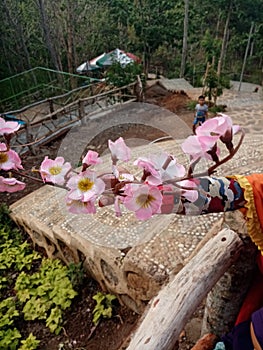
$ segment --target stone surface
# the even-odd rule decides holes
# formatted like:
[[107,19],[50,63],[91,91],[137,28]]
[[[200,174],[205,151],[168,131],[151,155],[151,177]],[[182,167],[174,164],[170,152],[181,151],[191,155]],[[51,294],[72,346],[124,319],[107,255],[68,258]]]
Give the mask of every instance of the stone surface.
[[[75,215],[68,213],[64,203],[65,190],[47,185],[11,205],[13,219],[28,232],[34,243],[44,248],[48,256],[61,258],[65,263],[82,261],[89,272],[101,285],[104,289],[118,295],[121,301],[137,312],[141,312],[144,308],[146,302],[152,298],[159,290],[161,286],[169,280],[169,276],[176,274],[182,267],[211,228],[224,214],[218,213],[195,217],[185,217],[174,214],[157,216],[145,222],[140,222],[135,219],[132,213],[125,213],[121,218],[117,218],[112,208],[99,208],[96,215]],[[260,94],[253,94],[246,92],[229,91],[220,99],[220,103],[225,103],[229,106],[227,113],[233,118],[234,122],[242,125],[247,133],[243,144],[235,158],[218,168],[217,175],[244,174],[255,172],[262,172],[263,166],[262,105]],[[144,142],[139,146],[133,148],[133,156],[145,155],[161,148],[170,153],[175,154],[179,162],[187,163],[186,157],[181,151],[180,146],[181,140],[192,132],[183,125],[174,122],[175,115],[168,111],[152,106],[142,104],[136,107],[132,104],[117,109],[108,116],[104,123],[96,119],[89,121],[90,132],[91,136],[113,125],[117,125],[124,119],[136,123],[140,122],[154,125],[172,135],[173,139],[148,145]],[[78,138],[74,138],[76,145],[75,149],[84,149],[83,145],[87,143],[87,135],[82,127]],[[66,144],[62,145],[61,152],[71,146]],[[128,166],[131,172],[136,171],[132,163]],[[201,163],[201,171],[209,164]],[[76,159],[76,155],[72,150],[72,159]],[[110,162],[106,161],[104,165],[109,168]],[[198,94],[197,90],[193,89],[191,94]]]

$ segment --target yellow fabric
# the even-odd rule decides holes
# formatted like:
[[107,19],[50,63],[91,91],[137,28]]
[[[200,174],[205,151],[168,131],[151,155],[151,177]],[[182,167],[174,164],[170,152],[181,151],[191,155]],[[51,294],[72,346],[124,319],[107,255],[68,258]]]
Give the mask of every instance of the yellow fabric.
[[[263,192],[254,191],[253,181],[254,180],[256,185],[259,180],[262,185],[263,183],[263,174],[255,174],[255,178],[253,180],[253,175],[249,176],[235,175],[232,177],[235,178],[241,187],[244,191],[244,197],[246,201],[245,206],[246,210],[244,214],[246,218],[247,222],[247,226],[248,232],[252,240],[257,246],[263,256],[263,236],[262,223],[263,217],[259,217],[259,213],[263,211],[263,202],[261,198],[263,198]],[[256,199],[257,205],[255,203],[255,199]],[[257,198],[254,198],[255,195]]]

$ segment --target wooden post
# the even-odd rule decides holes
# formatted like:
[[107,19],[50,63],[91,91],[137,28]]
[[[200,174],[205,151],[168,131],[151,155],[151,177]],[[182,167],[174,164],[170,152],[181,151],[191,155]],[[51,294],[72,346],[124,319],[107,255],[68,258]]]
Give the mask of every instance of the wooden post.
[[51,114],[52,113],[54,112],[54,103],[52,98],[50,99],[48,99],[49,106],[49,110]]
[[172,350],[183,328],[193,313],[212,287],[230,266],[235,262],[238,257],[243,244],[240,238],[235,232],[225,228],[209,241],[197,254],[159,293],[151,302],[144,314],[140,325],[126,350]]
[[80,119],[82,119],[84,116],[85,115],[84,102],[83,100],[79,100],[78,102],[79,118]]

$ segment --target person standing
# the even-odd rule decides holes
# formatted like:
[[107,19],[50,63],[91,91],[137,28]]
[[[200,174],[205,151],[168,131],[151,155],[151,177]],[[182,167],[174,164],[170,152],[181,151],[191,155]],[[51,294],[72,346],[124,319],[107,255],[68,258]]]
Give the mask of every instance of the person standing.
[[201,95],[198,99],[198,104],[196,104],[195,108],[195,112],[193,126],[193,133],[195,134],[196,127],[201,124],[204,123],[208,115],[208,107],[206,103],[205,102],[205,96]]

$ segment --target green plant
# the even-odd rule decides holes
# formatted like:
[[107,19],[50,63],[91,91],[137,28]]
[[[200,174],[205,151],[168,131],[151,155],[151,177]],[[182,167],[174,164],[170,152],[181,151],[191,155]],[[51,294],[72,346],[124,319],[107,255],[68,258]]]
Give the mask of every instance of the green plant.
[[104,294],[100,292],[97,293],[97,294],[93,296],[93,298],[97,303],[93,311],[94,316],[93,317],[93,322],[96,326],[97,325],[101,318],[111,318],[112,316],[112,301],[116,299],[116,296],[115,296],[111,294]]
[[209,107],[209,111],[212,113],[217,114],[215,113],[225,112],[226,106],[224,105],[215,105],[217,106],[213,106]]
[[230,88],[230,81],[227,77],[222,75],[218,76],[218,75],[215,69],[211,66],[210,67],[204,80],[205,92],[205,96],[208,96],[209,102],[213,99],[214,103],[214,105],[216,105],[217,97],[223,94],[223,88]]
[[0,349],[11,350],[15,350],[18,344],[19,344],[19,340],[21,336],[20,332],[14,327],[14,323],[15,319],[19,316],[19,312],[16,308],[15,302],[13,298],[9,297],[0,302]]
[[8,240],[11,239],[17,244],[21,244],[22,243],[22,239],[21,234],[14,223],[10,217],[10,211],[6,205],[2,204],[1,206],[0,204],[0,245],[4,243]]
[[115,63],[111,65],[109,69],[107,70],[106,77],[107,82],[108,82],[116,87],[121,87],[129,84],[135,81],[137,75],[141,75],[142,71],[142,66],[136,63],[131,63],[123,67],[119,62],[115,62]]
[[0,270],[4,270],[13,267],[19,271],[21,271],[24,267],[28,270],[30,269],[34,260],[40,259],[40,255],[36,252],[31,250],[29,245],[26,241],[18,246],[11,238],[4,243],[0,245]]
[[72,284],[73,288],[75,288],[80,287],[83,283],[84,278],[85,274],[84,271],[83,264],[84,263],[80,262],[77,264],[73,263],[69,263],[68,268],[68,276]]
[[36,338],[31,332],[27,339],[21,341],[22,346],[20,346],[18,350],[33,350],[37,349],[38,345],[39,345],[40,341],[36,339]]
[[0,292],[6,288],[8,284],[8,280],[7,277],[3,276],[0,275]]
[[195,106],[196,108],[197,101],[192,100],[188,102],[187,105],[187,109],[193,111],[195,111]]
[[25,320],[30,320],[41,319],[46,320],[46,324],[49,328],[51,332],[55,332],[56,335],[60,333],[62,321],[62,311],[70,307],[72,299],[76,296],[76,294],[68,277],[68,272],[67,267],[62,265],[60,260],[43,259],[39,272],[37,272],[31,275],[21,272],[16,281],[15,288],[19,300],[23,305],[23,311]]

